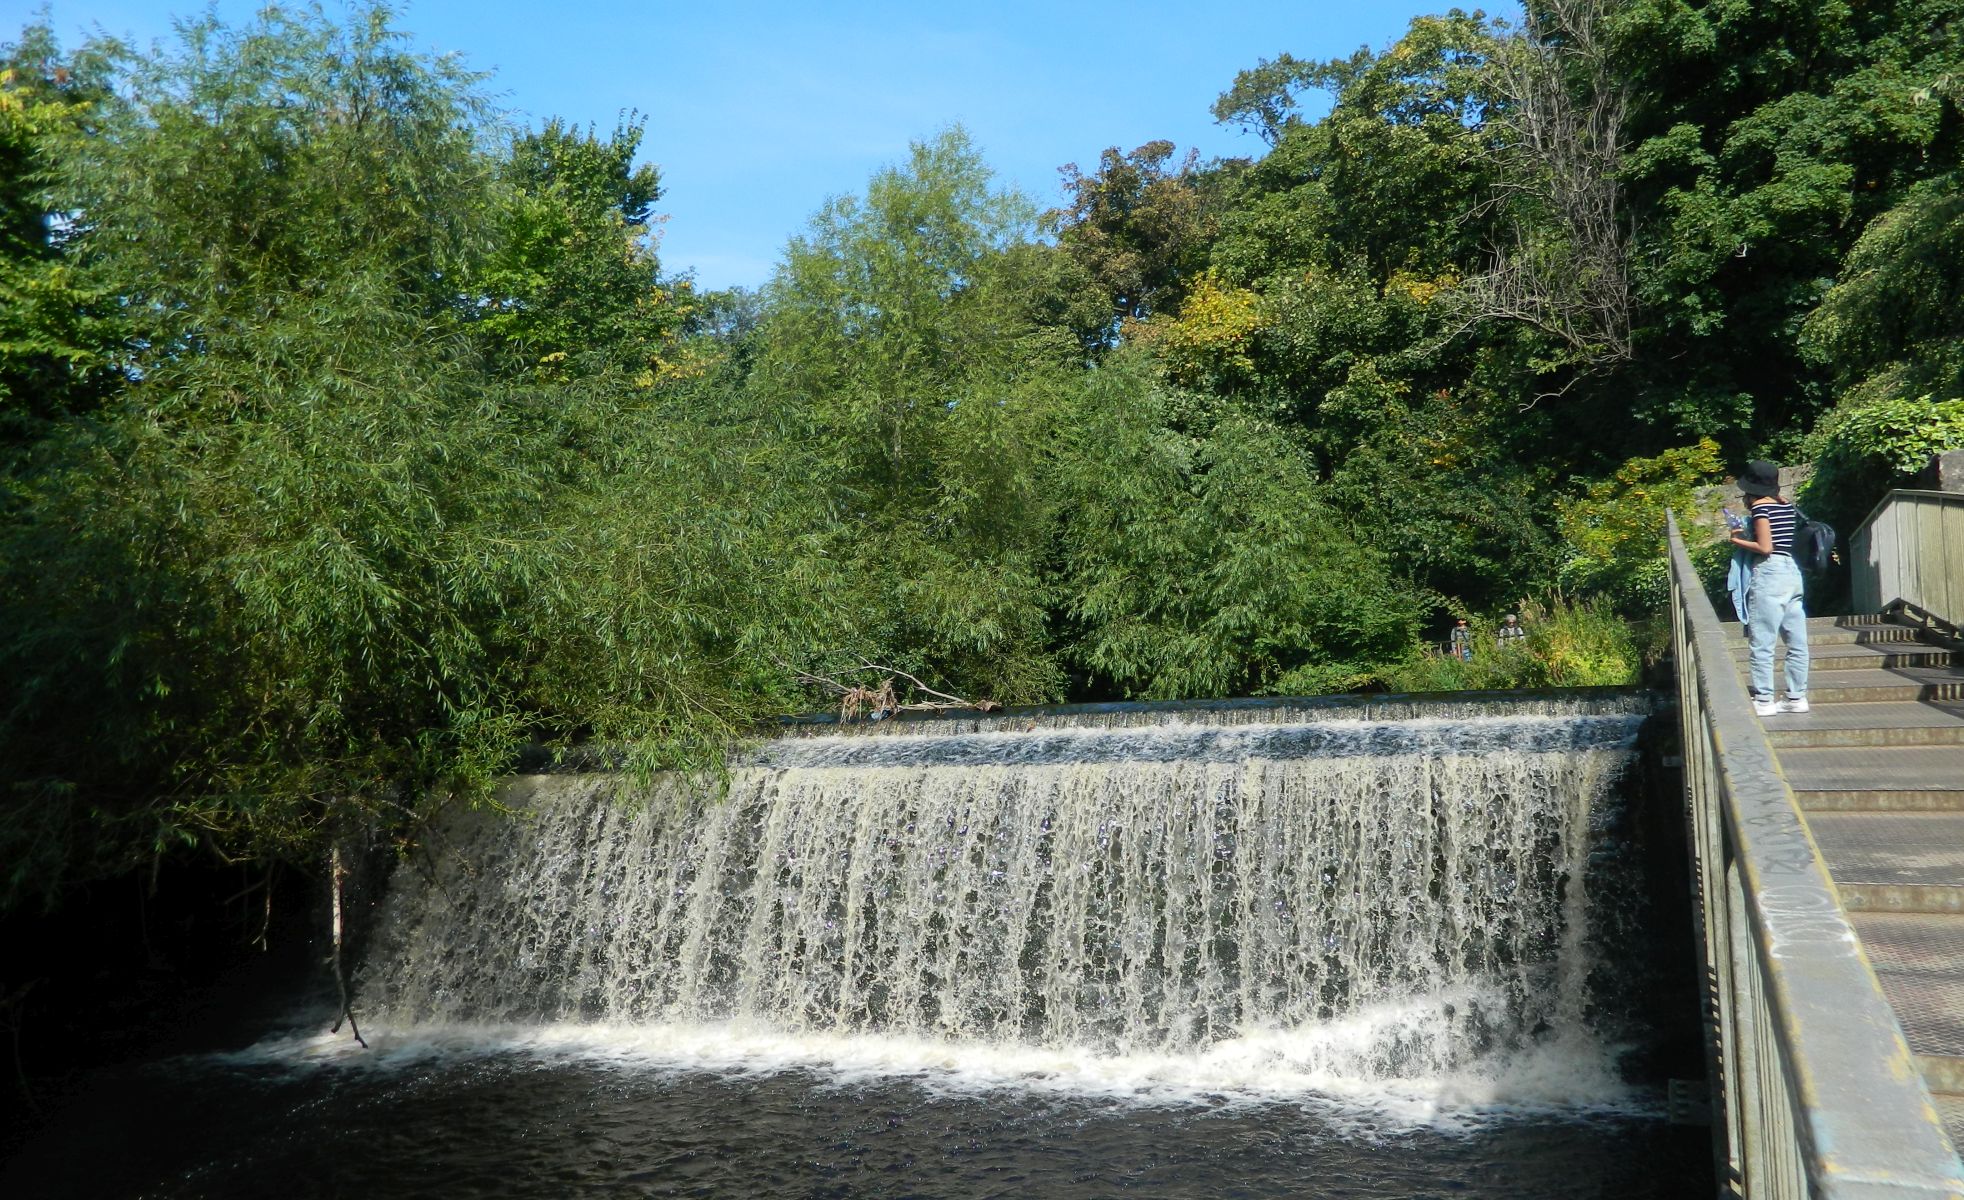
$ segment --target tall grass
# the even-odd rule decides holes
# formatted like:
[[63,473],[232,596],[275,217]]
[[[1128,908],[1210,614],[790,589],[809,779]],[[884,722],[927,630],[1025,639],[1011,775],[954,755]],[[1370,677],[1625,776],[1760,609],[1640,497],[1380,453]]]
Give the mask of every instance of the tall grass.
[[1603,602],[1554,599],[1546,603],[1530,602],[1517,613],[1528,636],[1504,647],[1497,642],[1500,617],[1469,615],[1474,650],[1470,660],[1462,660],[1437,646],[1421,647],[1411,657],[1385,671],[1382,681],[1392,690],[1408,692],[1631,685],[1640,679],[1643,657],[1638,631]]

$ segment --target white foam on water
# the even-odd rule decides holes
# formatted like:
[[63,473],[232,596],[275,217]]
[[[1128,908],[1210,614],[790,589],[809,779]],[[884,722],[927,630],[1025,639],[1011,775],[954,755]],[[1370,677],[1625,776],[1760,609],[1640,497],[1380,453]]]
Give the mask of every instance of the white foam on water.
[[206,1061],[233,1067],[272,1068],[294,1075],[327,1069],[415,1074],[453,1064],[515,1055],[547,1066],[737,1078],[799,1072],[828,1088],[880,1087],[902,1081],[936,1098],[959,1099],[1006,1092],[1143,1107],[1298,1106],[1312,1109],[1341,1132],[1380,1133],[1409,1129],[1470,1130],[1488,1121],[1530,1115],[1649,1115],[1650,1100],[1618,1079],[1611,1049],[1590,1040],[1539,1043],[1504,1058],[1438,1077],[1372,1078],[1368,1064],[1381,1043],[1440,1021],[1441,1002],[1431,999],[1361,1011],[1324,1027],[1255,1031],[1222,1040],[1197,1053],[1102,1053],[1085,1047],[957,1042],[885,1034],[789,1033],[755,1021],[632,1025],[560,1023],[526,1026],[430,1026],[364,1029],[365,1049],[343,1030],[283,1035]]
[[1528,713],[1470,721],[1462,717],[1423,717],[1398,721],[1237,722],[1232,724],[1172,720],[1147,726],[1036,726],[1026,730],[935,730],[913,735],[816,734],[762,743],[743,760],[751,766],[790,768],[918,768],[926,766],[1037,765],[1067,761],[1121,760],[1136,763],[1268,760],[1353,755],[1438,754],[1508,750],[1533,752],[1631,744],[1639,722],[1632,714],[1552,715]]
[[1651,711],[1651,698],[1633,689],[1558,689],[1542,693],[1490,693],[1308,698],[1276,698],[1178,705],[1159,703],[1088,704],[986,714],[942,714],[924,718],[842,724],[827,719],[792,721],[781,733],[785,739],[805,738],[932,737],[984,732],[1018,732],[1196,726],[1207,727],[1271,724],[1409,723],[1430,720],[1462,722],[1515,717],[1573,718],[1614,714],[1641,715]]

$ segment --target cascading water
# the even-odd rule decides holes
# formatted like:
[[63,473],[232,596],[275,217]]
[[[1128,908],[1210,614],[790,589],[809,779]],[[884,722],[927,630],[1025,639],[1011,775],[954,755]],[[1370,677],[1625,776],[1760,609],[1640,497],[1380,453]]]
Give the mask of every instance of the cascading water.
[[1604,1031],[1589,1028],[1592,830],[1613,805],[1640,718],[1626,702],[1583,715],[1495,715],[1371,722],[1272,710],[1270,723],[1195,711],[1185,721],[1023,717],[781,737],[767,743],[712,792],[668,781],[636,796],[619,775],[531,776],[513,784],[505,801],[526,816],[470,814],[451,820],[423,870],[400,869],[359,990],[365,1020],[391,1028],[583,1027],[743,1056],[766,1042],[794,1063],[861,1061],[893,1070],[974,1069],[998,1083],[1119,1079],[1129,1092],[1304,1094],[1390,1086],[1446,1098],[1604,1102],[1616,1088]]
[[[426,852],[397,867],[356,985],[365,1048],[318,1008],[249,1046],[136,1066],[99,1086],[70,1138],[0,1182],[4,1194],[254,1199],[274,1191],[396,1200],[650,1196],[1194,1196],[1653,1200],[1712,1192],[1709,1131],[1667,1125],[1646,1087],[1698,1055],[1692,975],[1657,952],[1690,939],[1637,924],[1650,828],[1625,801],[1641,699],[1627,695],[1435,702],[1394,700],[1123,706],[785,730],[702,794],[668,778],[641,789],[619,774],[529,775],[508,787],[509,813],[456,813],[430,830]],[[1641,1050],[1624,1084],[1618,1043]],[[1682,972],[1682,995],[1653,986]]]

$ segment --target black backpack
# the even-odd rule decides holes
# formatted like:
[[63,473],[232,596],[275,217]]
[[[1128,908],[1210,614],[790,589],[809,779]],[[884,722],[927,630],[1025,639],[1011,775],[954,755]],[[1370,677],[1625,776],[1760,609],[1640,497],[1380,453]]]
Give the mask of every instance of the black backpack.
[[1832,526],[1812,518],[1796,508],[1798,523],[1794,533],[1793,553],[1794,559],[1804,571],[1818,573],[1825,571],[1831,563],[1838,535]]

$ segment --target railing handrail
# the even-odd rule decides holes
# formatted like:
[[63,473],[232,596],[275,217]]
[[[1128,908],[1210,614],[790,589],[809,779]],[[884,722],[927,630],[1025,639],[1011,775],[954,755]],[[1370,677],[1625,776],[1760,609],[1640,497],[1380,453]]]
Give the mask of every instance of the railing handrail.
[[1743,887],[1750,938],[1762,972],[1772,1038],[1793,1103],[1793,1126],[1812,1195],[1840,1200],[1964,1196],[1964,1168],[1950,1144],[1895,1017],[1866,958],[1762,727],[1752,716],[1744,688],[1731,665],[1728,639],[1690,562],[1674,513],[1667,518],[1673,601],[1685,623],[1678,670],[1692,670],[1715,764],[1725,841]]
[[1887,493],[1847,542],[1851,603],[1867,612],[1887,611],[1895,602],[1906,602],[1953,625],[1964,624],[1964,494],[1923,490],[1897,490]]
[[1911,497],[1955,504],[1964,505],[1964,493],[1919,489],[1893,489],[1885,493],[1853,531],[1847,535],[1846,542],[1852,545],[1855,539],[1867,531],[1884,511],[1900,497]]

